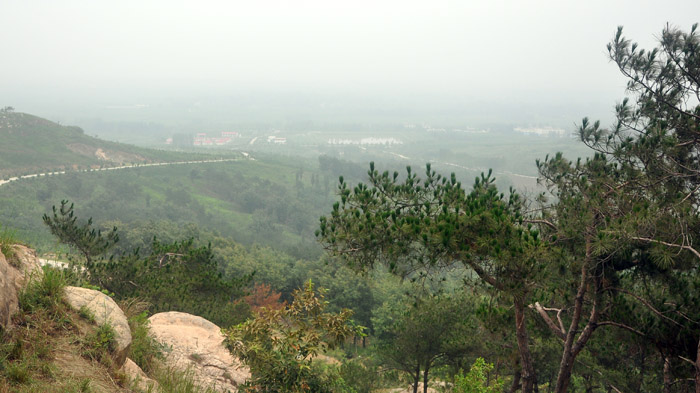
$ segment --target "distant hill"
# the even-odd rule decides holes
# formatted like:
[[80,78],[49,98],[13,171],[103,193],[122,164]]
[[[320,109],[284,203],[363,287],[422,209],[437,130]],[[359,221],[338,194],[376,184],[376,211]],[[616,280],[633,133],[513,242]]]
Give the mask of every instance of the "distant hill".
[[196,158],[206,156],[187,153],[164,151],[142,148],[130,145],[107,141],[86,135],[81,128],[74,126],[65,126],[30,114],[15,112],[10,108],[0,109],[0,179],[18,175],[29,174],[49,170],[83,169],[139,163],[162,162]]

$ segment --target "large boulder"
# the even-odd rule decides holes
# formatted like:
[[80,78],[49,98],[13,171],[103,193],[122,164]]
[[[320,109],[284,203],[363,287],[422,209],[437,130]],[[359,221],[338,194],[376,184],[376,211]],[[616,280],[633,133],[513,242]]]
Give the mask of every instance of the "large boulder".
[[246,381],[250,376],[250,371],[239,363],[224,346],[224,337],[219,327],[204,318],[181,312],[165,312],[156,314],[150,317],[150,334],[158,341],[164,344],[171,349],[166,358],[166,363],[170,366],[179,370],[192,372],[196,381],[203,387],[210,387],[218,391],[225,392],[229,391],[234,392],[238,390],[238,386]]
[[10,258],[12,262],[18,269],[21,273],[22,277],[16,284],[19,289],[26,284],[30,280],[41,279],[43,276],[43,271],[40,263],[40,259],[36,256],[36,251],[25,246],[21,245],[12,245],[12,257]]
[[18,245],[12,245],[10,255],[6,256],[0,251],[0,326],[5,329],[9,328],[11,324],[11,318],[19,309],[18,294],[22,287],[27,284],[30,279],[41,279],[43,272],[34,251],[24,246]]
[[15,268],[8,263],[5,256],[0,251],[0,326],[6,330],[11,324],[11,316],[18,311],[18,297],[17,290],[15,287],[15,282],[19,273]]
[[140,367],[130,359],[128,357],[120,370],[125,374],[129,381],[129,386],[134,390],[140,392],[148,392],[152,391],[154,392],[158,391],[158,382],[148,377]]
[[65,299],[70,306],[79,311],[84,306],[95,318],[95,322],[98,326],[107,323],[114,329],[116,342],[114,354],[115,363],[119,367],[123,365],[129,352],[132,340],[131,334],[127,318],[121,309],[112,298],[99,291],[85,288],[67,286],[64,291]]

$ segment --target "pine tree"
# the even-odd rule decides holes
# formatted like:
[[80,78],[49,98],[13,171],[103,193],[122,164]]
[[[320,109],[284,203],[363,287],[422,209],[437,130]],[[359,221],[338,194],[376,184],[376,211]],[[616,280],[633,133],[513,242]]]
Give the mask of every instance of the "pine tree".
[[328,251],[344,260],[351,266],[359,270],[371,269],[378,264],[386,265],[392,273],[414,279],[425,278],[440,270],[461,266],[476,273],[484,283],[490,285],[512,302],[521,371],[523,392],[531,393],[535,389],[536,379],[533,361],[530,353],[525,311],[533,289],[543,273],[545,253],[537,231],[530,228],[521,215],[522,201],[517,193],[512,191],[508,197],[497,191],[490,173],[477,178],[472,191],[467,192],[453,174],[448,178],[438,174],[427,165],[424,179],[419,178],[408,166],[404,180],[399,179],[399,173],[378,172],[370,162],[369,185],[361,183],[350,189],[341,176],[338,190],[341,200],[335,203],[330,216],[321,218],[318,236]]
[[83,223],[79,222],[74,214],[74,204],[62,199],[60,208],[57,210],[55,204],[52,209],[53,211],[52,217],[46,214],[43,215],[43,221],[49,228],[52,234],[56,236],[60,242],[76,249],[84,258],[87,265],[93,264],[95,258],[105,254],[111,250],[119,240],[116,226],[104,236],[101,231],[92,227],[92,217]]

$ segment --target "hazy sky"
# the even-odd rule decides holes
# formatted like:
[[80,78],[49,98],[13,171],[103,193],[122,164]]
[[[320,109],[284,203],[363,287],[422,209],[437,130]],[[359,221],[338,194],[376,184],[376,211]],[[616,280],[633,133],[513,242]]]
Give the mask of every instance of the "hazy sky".
[[417,102],[459,98],[465,100],[502,100],[510,104],[555,105],[567,100],[585,105],[601,101],[610,108],[623,93],[624,81],[606,57],[605,47],[618,25],[624,25],[627,36],[650,48],[667,21],[686,30],[700,19],[700,1],[501,1],[406,1],[261,0],[239,1],[75,1],[1,0],[0,5],[0,105],[31,106],[33,102],[99,100],[104,103],[124,104],[148,101],[147,97],[172,94],[232,94],[243,91],[265,94],[326,94],[407,99]]

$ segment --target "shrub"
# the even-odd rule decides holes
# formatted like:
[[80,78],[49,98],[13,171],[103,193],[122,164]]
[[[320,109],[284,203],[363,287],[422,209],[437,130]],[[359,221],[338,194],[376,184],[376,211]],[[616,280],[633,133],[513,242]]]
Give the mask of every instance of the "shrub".
[[319,290],[317,295],[311,280],[304,287],[293,292],[293,302],[279,310],[262,308],[254,319],[225,330],[227,348],[251,369],[251,376],[242,391],[287,392],[293,393],[308,392],[347,392],[352,391],[344,382],[337,371],[312,362],[313,358],[324,350],[331,348],[353,335],[361,333],[361,328],[354,326],[350,319],[352,312],[344,309],[339,313],[330,313],[325,311],[328,304],[324,299],[325,290]]
[[489,383],[488,373],[494,368],[493,364],[487,362],[482,358],[477,358],[467,375],[460,372],[455,378],[455,382],[454,393],[498,393],[502,391],[503,383],[501,380],[497,380],[490,384]]
[[358,393],[369,393],[376,390],[381,387],[384,387],[385,383],[383,375],[381,375],[379,367],[369,359],[350,359],[342,363],[339,369],[339,372],[342,379]]

